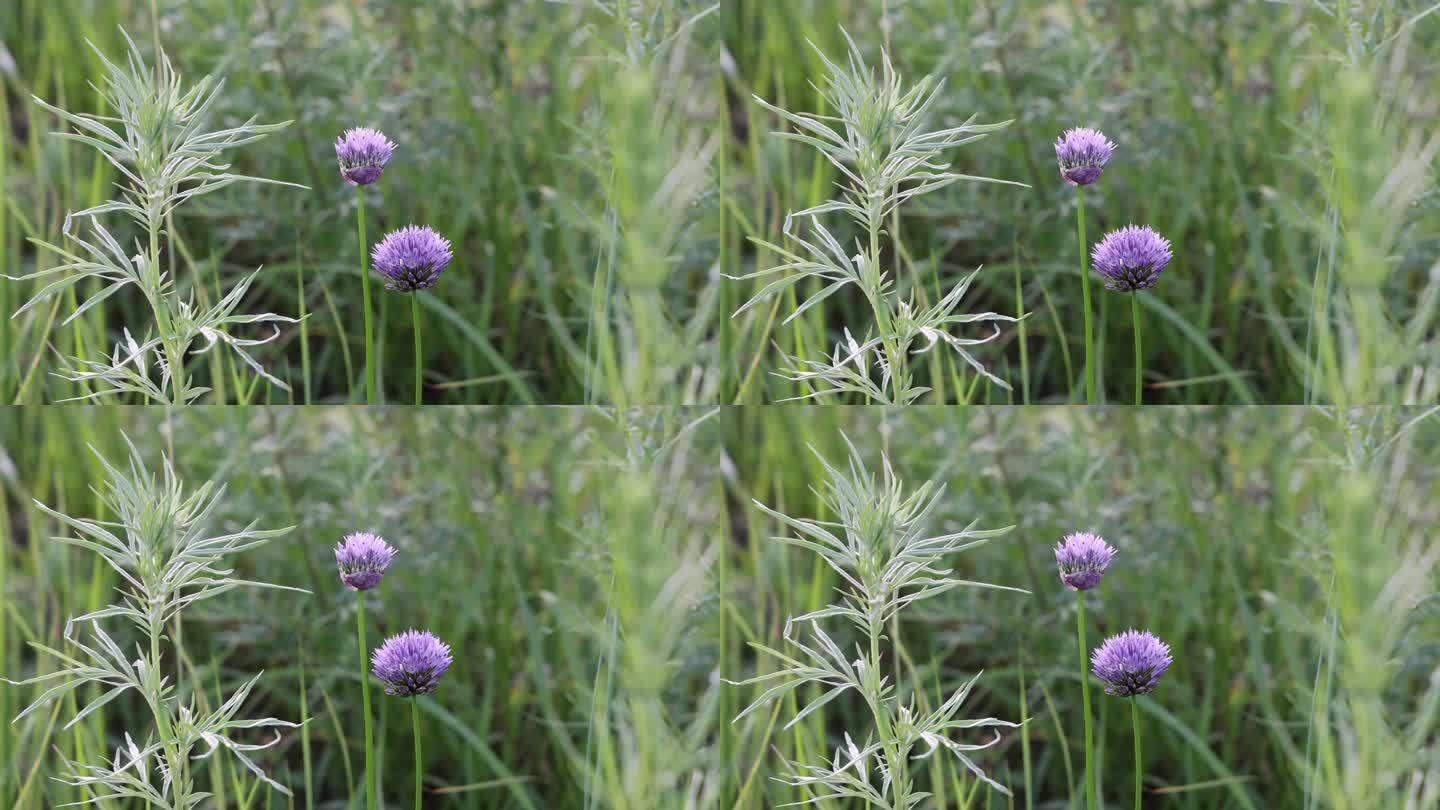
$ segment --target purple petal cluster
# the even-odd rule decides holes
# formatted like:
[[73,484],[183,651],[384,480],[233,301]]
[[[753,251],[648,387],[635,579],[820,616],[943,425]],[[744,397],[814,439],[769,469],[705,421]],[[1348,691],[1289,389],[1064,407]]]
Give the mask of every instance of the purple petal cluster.
[[379,179],[385,167],[392,157],[396,145],[380,132],[374,129],[361,127],[347,130],[335,143],[335,150],[342,177],[352,186],[371,185]]
[[1172,663],[1170,647],[1148,631],[1137,631],[1132,629],[1106,639],[1092,654],[1091,663],[1094,675],[1106,683],[1106,692],[1114,696],[1129,697],[1153,692],[1159,679]]
[[398,292],[410,292],[433,287],[452,258],[451,244],[429,227],[411,225],[390,233],[372,250],[372,263],[376,271],[385,277],[387,288]]
[[1054,550],[1061,580],[1070,590],[1089,590],[1098,585],[1106,569],[1117,552],[1100,536],[1086,532],[1076,532],[1065,536]]
[[427,631],[417,631],[413,629],[388,638],[372,655],[372,670],[375,676],[386,683],[386,692],[393,696],[412,697],[433,692],[436,688],[440,677],[447,671],[453,660],[449,646]]
[[1100,132],[1094,129],[1081,127],[1067,130],[1057,139],[1054,146],[1062,178],[1071,185],[1081,186],[1093,184],[1100,178],[1104,168],[1113,155],[1116,145]]
[[382,538],[369,532],[359,532],[346,535],[334,550],[341,580],[347,588],[357,591],[370,590],[378,585],[397,551]]
[[1104,278],[1107,288],[1121,292],[1131,292],[1155,286],[1161,273],[1173,257],[1169,241],[1147,226],[1130,225],[1108,234],[1092,251],[1092,264]]

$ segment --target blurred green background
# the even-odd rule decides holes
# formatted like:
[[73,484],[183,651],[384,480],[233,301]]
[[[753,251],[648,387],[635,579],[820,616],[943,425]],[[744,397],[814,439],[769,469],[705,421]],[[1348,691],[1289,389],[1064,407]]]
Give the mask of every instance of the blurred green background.
[[[197,780],[217,793],[206,808],[363,808],[363,740],[356,666],[355,596],[338,581],[332,549],[344,533],[378,531],[400,550],[396,561],[367,602],[370,645],[410,627],[429,629],[452,645],[455,661],[436,693],[421,700],[428,806],[466,808],[713,807],[717,791],[714,603],[707,580],[719,543],[716,415],[682,410],[617,413],[565,408],[369,409],[193,408],[168,418],[161,409],[9,409],[0,412],[0,674],[13,680],[58,668],[55,660],[28,647],[34,641],[60,648],[65,619],[113,601],[119,578],[93,554],[51,540],[62,529],[32,506],[32,498],[76,516],[101,519],[92,490],[104,477],[87,444],[123,464],[123,430],[155,469],[167,455],[192,489],[210,478],[229,484],[210,531],[220,533],[257,519],[261,528],[298,527],[286,537],[235,558],[237,577],[308,589],[311,595],[236,590],[183,614],[185,694],[206,706],[256,672],[265,672],[241,715],[310,722],[255,759],[295,797],[268,790],[223,752],[197,766]],[[62,733],[77,707],[68,699],[11,725],[38,690],[0,685],[0,805],[36,810],[86,798],[51,778],[62,772],[62,758],[111,757],[127,730],[142,735],[151,722],[142,702],[126,695]],[[382,797],[390,807],[409,806],[413,771],[409,707],[374,690]],[[107,629],[128,649],[128,626],[110,621]],[[86,687],[77,696],[82,706],[100,694]]]
[[[726,492],[735,527],[718,569],[723,676],[735,680],[777,670],[782,664],[745,646],[752,641],[793,654],[781,637],[785,619],[835,602],[842,580],[815,554],[770,540],[784,529],[750,504],[752,498],[793,517],[836,521],[816,500],[825,475],[807,445],[843,466],[847,434],[878,476],[884,453],[912,490],[928,479],[948,485],[927,534],[1015,526],[1013,533],[953,558],[954,577],[1027,589],[1028,595],[962,587],[904,610],[895,632],[903,652],[885,663],[902,700],[926,711],[983,670],[959,717],[1028,720],[1023,730],[1005,729],[1003,743],[972,756],[989,775],[1013,789],[1013,799],[988,789],[941,752],[913,775],[942,808],[1082,808],[1085,803],[1074,595],[1058,582],[1052,548],[1066,532],[1095,530],[1120,551],[1087,605],[1089,647],[1126,628],[1148,628],[1173,646],[1175,664],[1140,705],[1145,749],[1145,808],[1284,810],[1432,807],[1440,796],[1440,577],[1435,488],[1440,482],[1440,417],[1414,410],[1374,409],[1343,413],[1301,408],[783,408],[729,409],[725,420]],[[782,728],[824,689],[811,686],[720,731],[727,790],[721,807],[765,808],[805,797],[771,778],[787,773],[780,758],[830,762],[846,731],[862,746],[873,722],[863,701],[847,692],[787,731]],[[1128,704],[1094,689],[1100,795],[1106,807],[1133,807],[1133,755]],[[759,695],[763,685],[724,690],[721,716],[731,719]],[[852,650],[856,632],[840,620],[821,621],[841,649]],[[958,742],[986,743],[986,729]]]
[[[188,82],[212,72],[229,80],[211,115],[213,126],[294,120],[288,130],[233,152],[236,172],[307,185],[310,191],[241,183],[180,208],[164,255],[183,295],[212,302],[243,274],[265,268],[240,311],[310,317],[256,354],[292,391],[269,387],[221,352],[192,359],[193,375],[216,390],[206,402],[356,402],[364,365],[355,191],[339,178],[332,143],[349,126],[378,127],[400,145],[395,159],[367,196],[368,242],[409,223],[429,224],[453,242],[455,257],[439,286],[423,295],[426,402],[676,404],[717,401],[718,218],[711,169],[720,96],[713,76],[718,4],[704,0],[578,0],[574,2],[335,0],[15,0],[0,5],[0,272],[14,275],[56,265],[56,257],[29,244],[33,237],[59,244],[65,214],[113,198],[118,173],[89,147],[48,136],[59,123],[31,100],[32,94],[68,110],[96,112],[101,64],[86,39],[115,60],[123,57],[122,25],[151,60],[155,35]],[[140,334],[150,318],[144,300],[130,289],[62,328],[77,299],[62,296],[14,321],[8,319],[40,286],[0,281],[0,403],[55,401],[80,394],[78,386],[50,375],[63,356],[107,354],[125,326]],[[377,289],[380,382],[391,400],[409,401],[413,371],[409,301]],[[134,236],[122,216],[104,219],[125,244]]]
[[[956,172],[1027,183],[1030,188],[961,182],[900,207],[897,251],[887,247],[887,267],[903,296],[933,303],[973,269],[984,267],[960,311],[1029,315],[1022,329],[1006,323],[1001,339],[975,350],[980,361],[1014,387],[1007,393],[939,350],[926,355],[920,381],[936,389],[926,402],[1083,402],[1083,339],[1074,191],[1059,179],[1052,143],[1067,127],[1096,126],[1120,147],[1102,179],[1087,192],[1087,242],[1132,222],[1150,225],[1173,242],[1175,257],[1156,288],[1142,295],[1147,403],[1425,403],[1440,400],[1440,237],[1435,158],[1440,152],[1440,11],[1432,0],[1230,2],[1226,0],[726,0],[723,33],[728,125],[723,206],[726,274],[738,275],[782,263],[757,238],[782,246],[785,214],[832,198],[839,173],[813,148],[771,136],[781,122],[753,101],[752,94],[790,110],[828,115],[815,89],[826,73],[807,40],[840,60],[847,29],[873,66],[885,46],[908,86],[930,73],[946,80],[930,128],[1015,120],[1009,128],[949,154]],[[847,325],[858,339],[873,321],[863,297],[847,289],[788,325],[781,322],[821,284],[807,280],[800,290],[724,324],[727,402],[775,401],[806,390],[767,372],[784,367],[780,350],[811,359],[830,354]],[[1134,365],[1128,300],[1097,288],[1097,366],[1109,399],[1129,402]],[[759,281],[727,286],[727,314],[760,289]],[[852,244],[853,226],[841,215],[824,220],[843,243]],[[977,324],[956,331],[961,338],[985,338],[991,330]]]
[[[1434,805],[1440,708],[1436,485],[1440,485],[1440,415],[1411,409],[1201,408],[911,408],[783,408],[609,412],[585,409],[191,409],[167,418],[160,409],[10,409],[0,413],[0,674],[13,679],[54,668],[28,642],[58,643],[65,619],[107,603],[117,578],[89,554],[49,540],[59,530],[30,500],[93,518],[101,472],[86,443],[116,459],[123,429],[153,464],[168,455],[192,486],[212,477],[229,483],[215,531],[257,518],[264,529],[296,524],[295,534],[237,559],[240,576],[310,589],[311,596],[235,591],[185,616],[183,665],[209,701],[247,674],[266,671],[246,714],[312,721],[259,759],[296,797],[264,791],[223,758],[209,766],[223,807],[355,807],[362,757],[354,666],[354,597],[338,585],[330,549],[344,532],[370,527],[395,542],[402,555],[371,600],[371,640],[413,626],[429,628],[454,646],[457,664],[425,708],[427,806],[486,808],[765,808],[804,798],[776,781],[781,757],[828,758],[844,733],[867,734],[862,706],[845,696],[783,733],[793,703],[730,722],[757,692],[722,684],[776,667],[746,643],[777,645],[785,618],[830,602],[839,579],[814,556],[769,540],[779,529],[750,503],[753,497],[795,516],[832,520],[815,505],[822,472],[807,445],[838,461],[848,434],[873,470],[887,456],[912,487],[929,478],[948,485],[931,530],[1016,525],[1013,533],[954,559],[958,577],[1024,588],[1030,595],[961,589],[903,613],[895,681],[923,707],[983,669],[965,715],[1029,721],[976,760],[1015,793],[1009,800],[936,759],[916,773],[941,808],[1078,808],[1082,757],[1072,594],[1057,583],[1051,548],[1066,531],[1098,530],[1121,554],[1090,602],[1089,638],[1146,626],[1173,645],[1177,662],[1144,706],[1147,808],[1417,808]],[[63,734],[69,703],[1,727],[0,804],[31,810],[81,798],[50,779],[64,757],[96,756],[144,722],[140,707],[122,698]],[[1127,707],[1097,692],[1100,791],[1108,806],[1128,806],[1132,774]],[[405,707],[378,699],[385,800],[407,801],[412,769]],[[3,687],[0,714],[12,719],[36,692]],[[847,629],[828,628],[848,647]]]

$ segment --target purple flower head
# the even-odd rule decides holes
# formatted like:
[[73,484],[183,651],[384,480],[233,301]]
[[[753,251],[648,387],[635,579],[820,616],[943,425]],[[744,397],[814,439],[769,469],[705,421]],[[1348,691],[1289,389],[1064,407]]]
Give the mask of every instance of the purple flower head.
[[452,258],[450,243],[428,227],[412,225],[389,233],[372,251],[372,262],[375,270],[385,277],[387,288],[398,292],[410,292],[433,287]]
[[392,696],[411,697],[434,692],[439,680],[453,662],[449,646],[427,631],[412,630],[388,638],[372,654],[372,671],[375,676],[386,683],[386,692]]
[[1153,692],[1160,677],[1172,663],[1169,646],[1147,631],[1137,631],[1132,629],[1106,639],[1100,647],[1093,651],[1091,660],[1092,670],[1095,676],[1106,683],[1106,693],[1122,697],[1130,697]]
[[1066,535],[1054,551],[1062,583],[1071,590],[1089,590],[1098,585],[1106,569],[1117,552],[1100,536],[1086,532],[1077,532]]
[[365,532],[357,532],[345,536],[334,551],[342,582],[351,590],[360,591],[370,590],[379,584],[386,570],[397,551],[377,535]]
[[1149,227],[1130,225],[1108,234],[1092,251],[1092,262],[1096,270],[1104,277],[1107,289],[1122,292],[1132,292],[1153,287],[1173,256],[1170,243]]
[[342,178],[352,186],[370,185],[377,181],[392,156],[396,145],[377,130],[362,127],[347,130],[334,144]]
[[1116,145],[1100,132],[1094,129],[1081,127],[1067,130],[1058,138],[1054,146],[1062,178],[1071,186],[1083,186],[1095,183],[1100,177],[1104,168],[1113,155]]

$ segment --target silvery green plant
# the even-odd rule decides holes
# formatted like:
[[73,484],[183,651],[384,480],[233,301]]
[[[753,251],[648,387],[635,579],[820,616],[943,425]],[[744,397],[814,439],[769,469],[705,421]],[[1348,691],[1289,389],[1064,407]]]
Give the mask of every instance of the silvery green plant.
[[[274,314],[247,315],[237,311],[258,270],[241,280],[214,305],[196,304],[192,296],[183,297],[172,275],[162,268],[161,235],[177,206],[238,181],[290,184],[231,173],[222,160],[226,151],[258,140],[290,123],[258,125],[253,117],[239,126],[207,130],[208,115],[224,87],[224,80],[206,76],[186,90],[164,51],[158,52],[156,68],[148,68],[133,40],[122,31],[129,47],[124,67],[112,62],[91,42],[106,70],[98,91],[111,116],[67,112],[36,97],[35,102],[74,128],[56,136],[92,146],[123,175],[120,198],[67,215],[63,228],[66,246],[31,240],[60,257],[62,264],[10,280],[44,280],[38,292],[15,313],[16,317],[91,278],[101,285],[63,321],[67,324],[128,286],[137,287],[149,304],[153,321],[142,329],[126,329],[108,358],[72,358],[59,376],[88,387],[80,399],[129,394],[159,403],[187,404],[209,390],[187,384],[185,358],[224,344],[260,376],[282,389],[288,386],[266,372],[246,349],[272,341],[280,331],[256,340],[230,334],[233,326],[258,323],[295,323],[294,319]],[[130,253],[102,222],[101,214],[126,213],[148,237]],[[79,223],[89,224],[88,238]]]
[[[899,640],[886,628],[903,608],[962,586],[1026,592],[1018,589],[959,579],[945,564],[946,557],[981,545],[1014,529],[977,530],[973,521],[961,531],[927,535],[927,529],[944,493],[944,486],[928,481],[908,494],[886,458],[878,481],[848,439],[849,473],[837,469],[816,451],[829,479],[819,497],[836,520],[822,521],[790,517],[755,501],[756,507],[796,533],[773,539],[818,553],[843,581],[838,602],[787,620],[783,638],[799,652],[793,655],[756,644],[752,646],[786,664],[783,669],[731,684],[742,685],[766,684],[765,689],[735,722],[811,683],[820,688],[821,695],[802,707],[784,728],[789,729],[843,694],[852,693],[865,701],[874,723],[863,732],[849,728],[830,762],[814,765],[790,762],[785,782],[806,792],[803,805],[826,799],[857,799],[875,807],[904,810],[917,806],[930,794],[916,789],[909,764],[944,748],[982,782],[1008,795],[1010,790],[989,777],[968,755],[1000,741],[998,730],[990,741],[969,744],[951,739],[950,734],[979,728],[1018,727],[1015,723],[992,718],[966,719],[957,715],[979,674],[929,712],[920,711],[883,672],[883,643],[898,649]],[[821,620],[845,619],[864,641],[849,655],[822,626]],[[808,625],[810,640],[799,640],[794,628]]]
[[[833,115],[812,115],[787,111],[756,96],[755,101],[797,129],[775,135],[816,147],[843,175],[838,198],[787,215],[783,230],[794,249],[755,240],[785,260],[778,266],[741,276],[736,280],[769,279],[751,299],[737,310],[735,317],[812,277],[825,285],[801,303],[783,322],[790,322],[848,285],[860,288],[872,311],[875,323],[856,340],[849,329],[830,357],[813,360],[791,357],[783,376],[813,389],[798,399],[850,393],[883,404],[910,404],[930,389],[915,385],[908,358],[945,343],[982,377],[1008,390],[1010,385],[987,370],[967,349],[991,341],[1001,333],[997,325],[987,338],[963,338],[949,333],[952,326],[1017,319],[991,312],[971,314],[958,311],[978,268],[932,306],[919,305],[899,292],[894,273],[883,268],[881,238],[888,217],[897,225],[899,205],[960,180],[1021,184],[952,172],[942,156],[948,150],[979,139],[1012,123],[974,124],[975,116],[954,127],[926,131],[925,127],[945,81],[929,76],[906,90],[883,48],[878,77],[865,63],[857,45],[847,34],[848,62],[842,68],[811,42],[827,69],[823,88],[817,88]],[[821,214],[847,214],[865,236],[852,254],[822,221]],[[811,238],[796,233],[795,222],[809,219]]]
[[[121,577],[120,599],[113,605],[67,620],[64,636],[67,647],[64,652],[36,642],[33,647],[65,664],[62,670],[11,683],[17,685],[47,684],[40,696],[15,718],[15,723],[93,683],[99,694],[66,723],[67,730],[122,695],[132,693],[142,699],[154,723],[147,729],[130,729],[111,760],[92,764],[66,760],[67,773],[56,778],[87,793],[86,805],[110,800],[137,800],[155,807],[180,810],[196,807],[210,795],[196,788],[190,766],[224,748],[260,780],[288,795],[291,791],[269,778],[250,755],[280,742],[278,728],[298,726],[278,719],[241,719],[239,711],[261,675],[248,679],[219,706],[206,712],[192,698],[202,687],[198,684],[181,684],[184,672],[179,665],[173,679],[162,671],[168,647],[173,663],[185,659],[177,634],[165,632],[187,608],[241,586],[299,590],[236,578],[227,564],[228,556],[260,546],[292,530],[257,530],[255,521],[238,531],[213,534],[208,530],[226,488],[211,481],[189,493],[167,460],[159,478],[149,471],[129,440],[129,469],[118,468],[97,453],[109,479],[97,493],[114,520],[75,519],[36,501],[37,508],[75,533],[56,540],[98,553]],[[138,639],[131,654],[104,628],[104,621],[128,622]],[[260,743],[243,742],[234,736],[256,729],[273,729],[274,738]]]

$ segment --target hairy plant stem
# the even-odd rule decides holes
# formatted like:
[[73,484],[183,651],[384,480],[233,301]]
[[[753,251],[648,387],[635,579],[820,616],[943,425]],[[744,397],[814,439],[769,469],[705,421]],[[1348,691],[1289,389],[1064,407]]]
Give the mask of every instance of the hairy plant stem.
[[415,773],[414,796],[416,810],[421,810],[422,788],[422,762],[420,724],[418,710],[418,697],[411,697],[412,713],[412,723],[415,758]]
[[1096,390],[1096,371],[1093,345],[1094,341],[1093,336],[1092,309],[1089,273],[1089,259],[1085,231],[1085,195],[1083,186],[1077,186],[1077,230],[1081,272],[1084,327],[1085,375],[1086,400],[1088,405],[1097,405]]
[[1141,321],[1138,300],[1139,292],[1131,292],[1131,305],[1134,339],[1135,363],[1135,397],[1134,401],[1136,405],[1142,405],[1142,350]]
[[418,298],[420,293],[418,290],[411,293],[411,309],[414,339],[414,387],[415,405],[422,405],[422,351],[421,324],[418,305]]
[[1085,637],[1085,600],[1084,591],[1077,590],[1077,634],[1082,692],[1082,701],[1084,718],[1085,758],[1084,780],[1088,810],[1095,810],[1096,806],[1093,767],[1094,752],[1089,683],[1089,671],[1087,663],[1087,647]]
[[1138,697],[1131,697],[1132,721],[1135,752],[1135,810],[1141,810],[1142,792],[1142,759],[1141,734],[1138,710]]
[[365,595],[363,591],[357,591],[357,636],[364,719],[365,753],[365,786],[367,805],[367,810],[376,810],[374,763],[374,747],[371,708],[369,670],[367,665],[365,623]]
[[892,392],[892,404],[900,404],[908,382],[902,382],[902,377],[908,377],[903,367],[904,359],[894,335],[888,306],[881,291],[882,278],[880,270],[879,221],[879,211],[872,211],[869,220],[869,254],[867,258],[867,272],[872,283],[865,292],[876,318],[877,324],[890,373]]
[[159,235],[160,225],[160,212],[147,207],[147,219],[149,242],[147,261],[147,272],[151,289],[146,291],[146,297],[150,304],[155,317],[169,371],[171,392],[171,404],[183,406],[186,402],[186,386],[183,362],[185,348],[177,342],[168,306],[161,291]]
[[879,642],[881,631],[878,619],[872,617],[868,623],[870,653],[866,671],[866,698],[876,722],[877,732],[883,743],[884,754],[891,778],[891,787],[894,797],[893,808],[907,808],[909,788],[904,765],[903,753],[895,742],[891,715],[887,707],[878,699],[881,665]]
[[[150,657],[147,674],[147,701],[157,724],[157,732],[162,743],[162,749],[171,778],[170,784],[173,808],[182,808],[186,806],[188,786],[184,772],[184,759],[181,752],[175,744],[175,737],[170,715],[161,696],[161,659],[159,640],[161,631],[158,624],[152,623],[149,629]],[[179,686],[176,682],[177,698]]]
[[375,371],[373,355],[373,335],[372,306],[368,262],[368,250],[365,223],[365,191],[363,186],[357,186],[357,225],[362,274],[362,298],[363,302],[366,402],[370,405],[377,404]]

